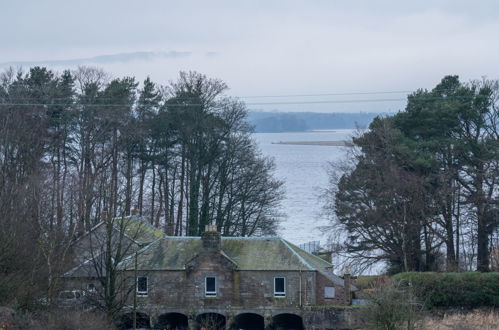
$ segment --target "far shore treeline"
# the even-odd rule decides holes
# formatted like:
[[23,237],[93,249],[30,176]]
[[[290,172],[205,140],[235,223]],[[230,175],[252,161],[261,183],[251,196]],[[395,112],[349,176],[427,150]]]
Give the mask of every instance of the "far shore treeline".
[[[316,130],[347,129],[367,128],[374,118],[381,115],[378,113],[369,112],[347,113],[329,113],[307,112],[274,112],[251,110],[248,114],[248,122],[254,126],[255,132],[260,133],[300,132]],[[386,116],[391,113],[385,113]]]

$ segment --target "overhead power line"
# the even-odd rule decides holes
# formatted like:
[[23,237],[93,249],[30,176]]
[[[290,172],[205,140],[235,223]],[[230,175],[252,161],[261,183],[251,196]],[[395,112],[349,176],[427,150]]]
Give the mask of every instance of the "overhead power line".
[[362,95],[367,95],[390,94],[397,94],[410,93],[414,91],[376,91],[372,92],[354,92],[334,93],[330,93],[308,94],[294,94],[272,95],[259,95],[239,96],[243,99],[254,98],[276,98],[299,97],[309,97],[332,96],[339,96]]
[[[318,104],[335,104],[358,103],[385,102],[395,102],[406,101],[406,98],[373,98],[369,99],[354,99],[334,100],[298,101],[286,101],[264,102],[251,102],[245,104],[248,106],[277,105],[295,105]],[[2,103],[0,100],[0,106],[29,106],[52,107],[56,106],[65,107],[74,106],[97,107],[125,107],[145,105],[149,105],[151,104],[133,103],[82,103],[78,102],[70,103],[50,103],[8,102]],[[470,96],[462,95],[464,96],[428,97],[413,97],[412,99],[423,101],[427,101],[445,99],[445,100],[460,99],[470,99],[480,97],[485,97],[487,96],[475,95],[468,95]],[[167,107],[181,107],[206,106],[206,104],[195,103],[179,104],[170,103],[163,105]]]
[[[398,90],[394,91],[364,91],[342,92],[334,92],[311,94],[287,94],[265,95],[257,95],[235,96],[228,96],[243,100],[246,99],[271,98],[282,98],[311,97],[338,96],[372,95],[400,94],[410,94],[414,92],[410,90]],[[199,100],[199,97],[177,97],[173,96],[169,98],[181,101],[184,100]],[[12,98],[8,98],[11,100],[38,100],[44,96],[36,98],[32,97]],[[115,98],[95,96],[94,99],[103,100],[112,100]],[[49,98],[52,100],[67,100],[69,97],[56,97],[54,98]],[[446,92],[444,90],[440,92]]]

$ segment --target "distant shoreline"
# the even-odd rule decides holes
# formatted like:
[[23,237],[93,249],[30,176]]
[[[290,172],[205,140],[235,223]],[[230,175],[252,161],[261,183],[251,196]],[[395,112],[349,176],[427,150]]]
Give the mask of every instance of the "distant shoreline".
[[336,133],[344,131],[354,131],[358,129],[354,128],[341,128],[339,129],[313,129],[296,131],[292,131],[292,130],[288,131],[284,131],[266,132],[261,132],[255,131],[252,133],[257,134],[276,134],[291,133],[295,134],[308,133]]
[[303,145],[322,146],[338,146],[349,147],[353,147],[353,143],[349,141],[345,141],[341,140],[343,141],[287,141],[271,142],[271,144],[293,145]]

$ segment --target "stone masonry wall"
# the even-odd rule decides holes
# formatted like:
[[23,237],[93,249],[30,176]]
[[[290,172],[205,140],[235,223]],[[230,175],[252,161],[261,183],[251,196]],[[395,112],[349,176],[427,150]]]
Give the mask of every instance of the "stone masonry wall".
[[[308,272],[285,271],[281,272],[269,271],[240,271],[233,269],[231,264],[219,253],[201,253],[189,265],[193,269],[185,271],[158,271],[138,272],[138,276],[148,276],[148,297],[139,297],[140,303],[144,305],[169,306],[180,308],[215,308],[244,307],[248,308],[269,306],[284,307],[298,307],[302,305],[312,305],[316,304],[315,272]],[[205,278],[208,276],[216,277],[217,291],[217,297],[205,297]],[[274,277],[284,277],[286,281],[286,297],[274,297]]]
[[[327,305],[349,305],[351,302],[351,294],[346,292],[345,287],[335,285],[333,282],[328,279],[322,274],[318,273],[317,275],[316,286],[317,290],[316,297],[317,297],[315,305],[320,305],[318,306]],[[335,287],[335,298],[324,298],[324,291],[326,286],[331,286]]]

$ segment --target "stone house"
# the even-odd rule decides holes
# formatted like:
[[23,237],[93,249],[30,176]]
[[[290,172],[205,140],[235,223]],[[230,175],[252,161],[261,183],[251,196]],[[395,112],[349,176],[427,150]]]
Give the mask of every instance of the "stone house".
[[257,329],[272,328],[303,329],[348,327],[350,317],[343,311],[328,307],[351,305],[353,287],[348,274],[341,278],[333,274],[331,264],[322,258],[307,252],[279,237],[223,237],[211,227],[200,237],[177,237],[167,236],[138,217],[132,216],[113,223],[109,226],[102,222],[76,241],[73,248],[74,256],[74,267],[64,274],[65,289],[91,290],[98,287],[104,273],[96,271],[95,263],[99,264],[105,253],[102,249],[107,240],[111,239],[111,249],[114,254],[120,244],[127,256],[118,266],[118,271],[128,283],[126,287],[136,290],[134,295],[129,295],[120,326],[125,329],[132,326],[132,310],[136,310],[137,327],[160,329],[185,329],[216,328]]
[[162,237],[138,251],[136,261],[133,255],[123,261],[120,266],[123,272],[131,279],[136,278],[136,308],[139,324],[156,328],[208,328],[216,324],[215,328],[242,328],[261,329],[271,327],[293,329],[313,328],[318,321],[316,315],[306,311],[318,306],[350,305],[353,288],[348,274],[341,278],[333,274],[330,263],[301,249],[279,237],[222,237],[214,229],[206,231],[201,237]]

